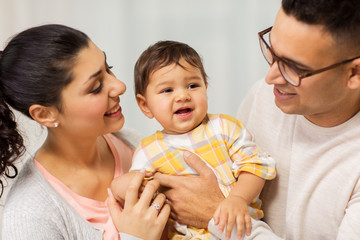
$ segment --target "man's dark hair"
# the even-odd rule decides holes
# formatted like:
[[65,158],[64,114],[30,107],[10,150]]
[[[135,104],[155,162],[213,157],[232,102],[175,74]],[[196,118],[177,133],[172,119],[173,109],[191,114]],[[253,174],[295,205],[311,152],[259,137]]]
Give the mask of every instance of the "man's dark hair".
[[345,44],[352,48],[360,49],[360,0],[282,0],[282,7],[287,15],[295,17],[299,21],[309,24],[316,25],[322,25],[325,31],[330,33],[338,44]]

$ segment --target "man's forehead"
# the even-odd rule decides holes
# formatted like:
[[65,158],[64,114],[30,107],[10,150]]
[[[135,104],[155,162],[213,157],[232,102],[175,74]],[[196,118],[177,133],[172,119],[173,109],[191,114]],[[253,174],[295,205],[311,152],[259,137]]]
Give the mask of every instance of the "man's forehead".
[[319,62],[331,63],[338,58],[337,53],[333,50],[335,45],[333,37],[327,32],[323,30],[323,26],[319,25],[312,25],[299,21],[292,16],[286,15],[284,11],[280,9],[277,16],[270,34],[269,41],[274,52],[278,56],[289,60],[310,70],[312,67],[324,65]]

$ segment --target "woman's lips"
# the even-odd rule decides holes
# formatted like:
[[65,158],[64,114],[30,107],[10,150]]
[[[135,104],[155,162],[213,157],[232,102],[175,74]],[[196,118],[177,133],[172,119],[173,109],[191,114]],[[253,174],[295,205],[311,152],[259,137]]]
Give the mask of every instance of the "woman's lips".
[[121,113],[121,107],[120,105],[116,105],[113,109],[108,112],[105,113],[105,116],[110,117],[116,117],[120,115]]

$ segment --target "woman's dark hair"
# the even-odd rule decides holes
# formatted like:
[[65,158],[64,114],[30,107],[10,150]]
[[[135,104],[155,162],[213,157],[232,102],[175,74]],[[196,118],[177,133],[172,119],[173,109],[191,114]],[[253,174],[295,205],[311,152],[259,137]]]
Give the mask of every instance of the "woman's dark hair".
[[310,24],[318,24],[323,26],[325,31],[328,31],[338,43],[346,44],[352,48],[360,49],[360,0],[282,0],[282,7],[287,15],[293,16],[298,20]]
[[160,41],[148,47],[141,55],[137,61],[135,65],[134,71],[135,89],[135,95],[138,94],[144,95],[148,84],[150,76],[154,71],[172,64],[176,64],[183,67],[180,63],[180,59],[184,59],[186,62],[200,70],[205,83],[207,83],[207,76],[201,58],[195,50],[186,44],[184,43],[173,41]]
[[[72,74],[71,70],[77,58],[78,53],[84,48],[89,46],[89,39],[87,35],[75,29],[66,26],[53,24],[30,28],[13,37],[0,55],[0,154],[0,176],[14,177],[18,174],[14,162],[24,151],[23,139],[17,129],[13,114],[9,106],[18,111],[31,118],[29,111],[30,106],[34,104],[39,104],[45,106],[54,106],[61,110],[61,93],[64,87],[72,81]],[[0,179],[1,190],[3,189],[3,185]]]

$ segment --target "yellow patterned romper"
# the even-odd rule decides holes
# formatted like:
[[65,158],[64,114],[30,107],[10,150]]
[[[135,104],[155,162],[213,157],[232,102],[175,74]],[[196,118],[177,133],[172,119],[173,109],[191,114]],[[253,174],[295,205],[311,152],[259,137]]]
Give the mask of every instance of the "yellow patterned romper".
[[[207,114],[203,121],[198,127],[187,133],[179,135],[171,135],[158,131],[154,134],[143,139],[134,154],[133,163],[130,171],[135,171],[144,168],[148,171],[153,172],[160,172],[171,175],[188,175],[197,174],[191,167],[187,165],[183,158],[183,151],[188,150],[198,155],[212,169],[216,176],[221,190],[225,197],[227,197],[232,187],[236,182],[241,171],[246,171],[267,180],[273,179],[276,175],[275,168],[275,162],[271,157],[266,154],[262,153],[253,140],[252,136],[246,129],[240,121],[233,117],[222,114]],[[210,239],[210,233],[205,229],[199,229],[189,226],[180,225],[174,221],[170,220],[171,224],[169,235],[169,239]],[[262,218],[261,202],[258,198],[253,200],[249,208],[251,216],[256,219]]]

